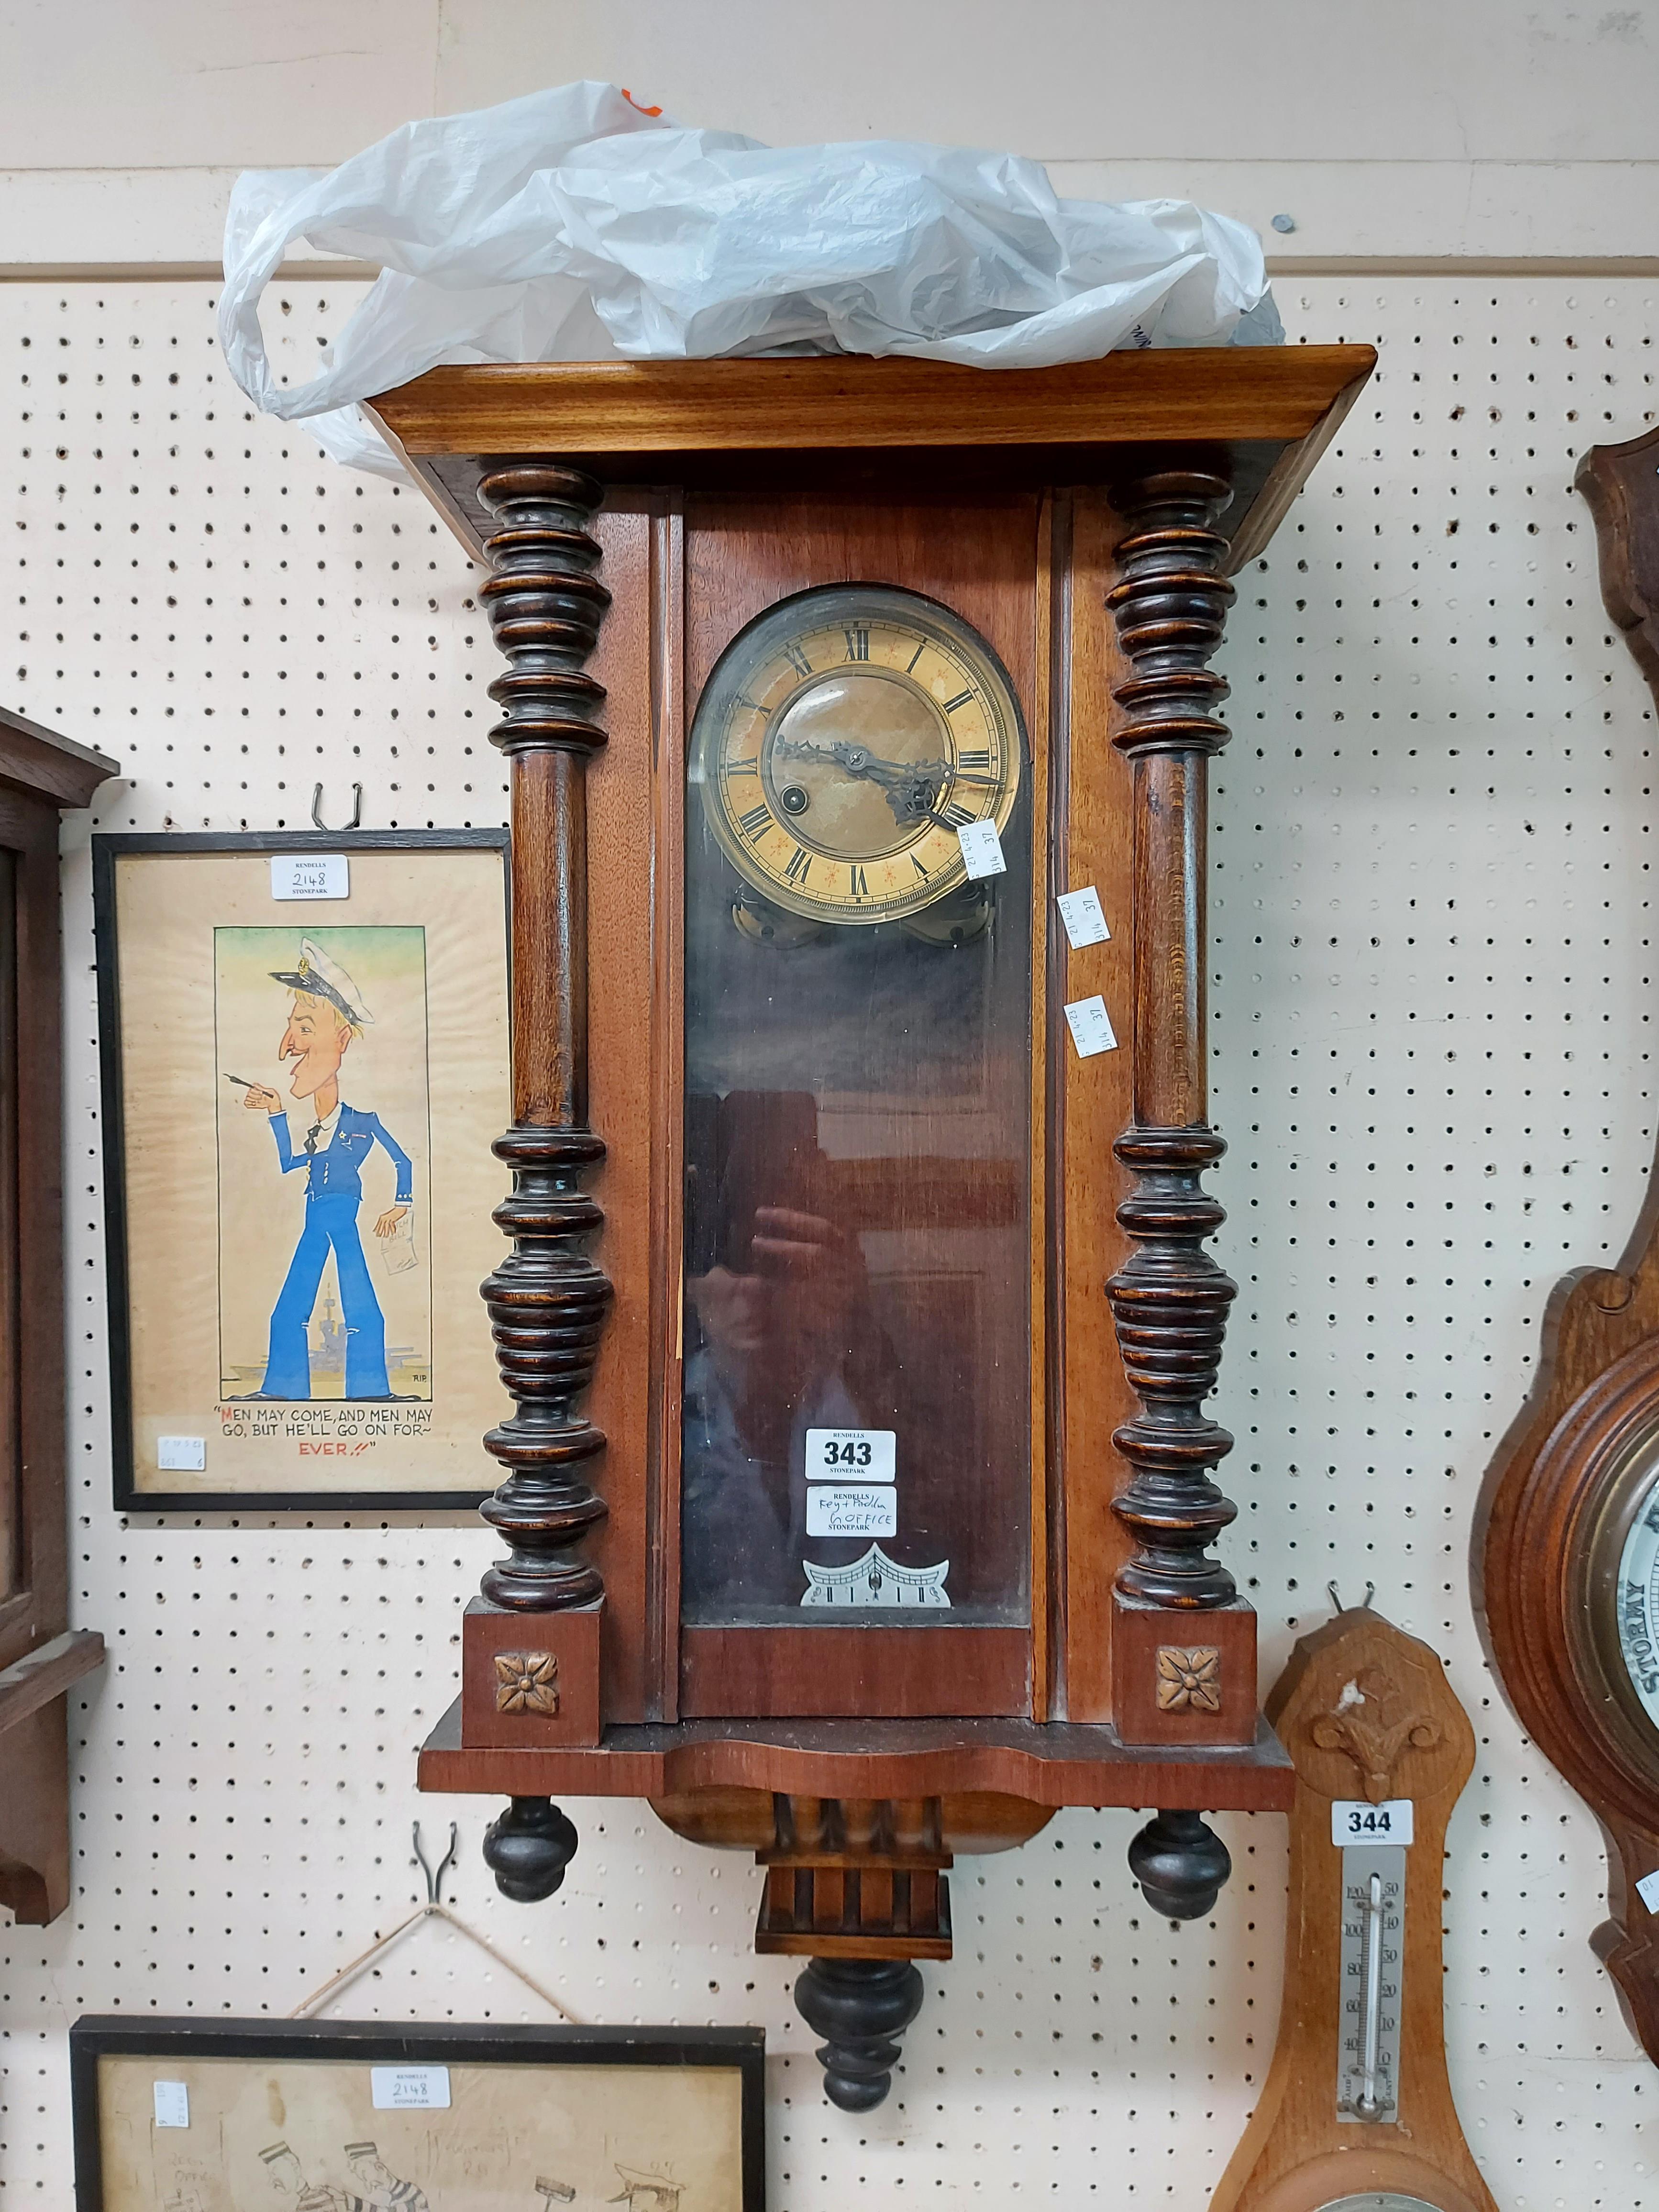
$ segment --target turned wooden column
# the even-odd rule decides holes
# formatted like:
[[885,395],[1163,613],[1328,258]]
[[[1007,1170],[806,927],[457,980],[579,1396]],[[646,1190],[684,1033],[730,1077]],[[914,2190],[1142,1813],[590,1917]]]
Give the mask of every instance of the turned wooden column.
[[594,574],[601,555],[586,525],[604,495],[598,483],[573,469],[530,462],[501,468],[481,480],[480,496],[499,526],[484,545],[493,572],[479,592],[509,668],[489,689],[503,717],[489,735],[511,763],[513,1125],[493,1148],[514,1171],[514,1190],[493,1214],[514,1249],[483,1285],[502,1379],[517,1410],[483,1440],[508,1476],[482,1512],[508,1543],[510,1556],[485,1572],[481,1589],[493,1606],[543,1613],[586,1605],[603,1595],[602,1577],[578,1547],[607,1510],[586,1479],[606,1440],[579,1404],[591,1379],[612,1288],[585,1249],[604,1218],[579,1179],[605,1152],[586,1123],[586,765],[605,737],[593,717],[605,692],[585,670],[611,598]]
[[[484,1437],[485,1448],[508,1472],[482,1514],[507,1542],[508,1556],[489,1568],[463,1625],[462,1738],[470,1746],[599,1741],[603,1577],[580,1547],[607,1511],[588,1478],[606,1440],[583,1410],[612,1290],[586,1249],[604,1217],[580,1179],[605,1154],[602,1141],[586,1127],[586,766],[606,737],[595,718],[604,688],[585,671],[611,598],[595,574],[601,550],[586,527],[604,493],[586,474],[547,462],[504,465],[481,479],[480,497],[498,526],[484,544],[492,574],[479,592],[509,668],[489,688],[503,717],[489,735],[510,762],[512,941],[512,1125],[493,1148],[513,1171],[513,1189],[493,1215],[513,1249],[481,1286],[513,1414]],[[483,1853],[504,1894],[529,1903],[556,1891],[578,1843],[574,1826],[544,1796],[515,1796],[486,1835]]]
[[1211,1476],[1234,1439],[1201,1411],[1217,1381],[1227,1313],[1237,1287],[1203,1246],[1226,1217],[1200,1179],[1225,1148],[1207,1123],[1205,860],[1207,762],[1231,734],[1214,713],[1229,687],[1206,664],[1220,641],[1233,588],[1223,572],[1228,544],[1213,526],[1231,491],[1224,479],[1195,469],[1146,474],[1116,488],[1114,501],[1127,527],[1117,550],[1119,579],[1107,596],[1129,671],[1113,689],[1124,718],[1113,743],[1133,762],[1137,936],[1133,1121],[1114,1149],[1138,1181],[1117,1215],[1138,1247],[1107,1285],[1124,1364],[1141,1409],[1114,1437],[1133,1476],[1114,1505],[1137,1546],[1116,1578],[1120,1595],[1157,1607],[1205,1611],[1230,1605],[1236,1585],[1209,1548],[1237,1512]]

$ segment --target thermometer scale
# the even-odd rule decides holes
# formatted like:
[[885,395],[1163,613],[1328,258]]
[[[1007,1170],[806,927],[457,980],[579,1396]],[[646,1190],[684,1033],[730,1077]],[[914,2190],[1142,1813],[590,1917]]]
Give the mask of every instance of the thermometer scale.
[[1337,2109],[1339,2120],[1360,2123],[1394,2118],[1397,2107],[1405,1920],[1406,1846],[1389,1844],[1343,1847],[1341,1925],[1339,1952],[1342,2011],[1338,2065]]

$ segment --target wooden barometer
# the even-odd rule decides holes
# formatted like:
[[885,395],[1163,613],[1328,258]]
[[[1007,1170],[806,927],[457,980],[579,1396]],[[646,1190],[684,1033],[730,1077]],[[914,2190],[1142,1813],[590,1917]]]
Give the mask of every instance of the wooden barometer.
[[1205,1415],[1234,1287],[1204,1247],[1224,1215],[1200,1178],[1223,1152],[1205,1114],[1205,785],[1225,683],[1211,667],[1238,565],[1260,551],[1373,364],[1367,348],[1152,351],[1022,374],[848,357],[441,368],[372,403],[372,414],[488,576],[480,592],[508,665],[491,688],[511,768],[514,1122],[495,1147],[514,1184],[495,1215],[512,1249],[483,1289],[513,1411],[484,1440],[506,1476],[483,1511],[508,1548],[466,1613],[461,1697],[422,1752],[422,1787],[506,1795],[487,1852],[507,1893],[532,1899],[556,1888],[577,1838],[554,1796],[641,1795],[684,1837],[755,1850],[766,1872],[757,1946],[807,1960],[795,1986],[838,2104],[878,2103],[921,1991],[915,1960],[949,1958],[951,1856],[1017,1844],[1069,1803],[1153,1808],[1130,1863],[1158,1911],[1207,1912],[1229,1868],[1205,1810],[1289,1806],[1294,1778],[1257,1708],[1254,1618],[1212,1547],[1236,1511],[1212,1477],[1231,1440]]
[[[1487,1480],[1475,1549],[1476,1595],[1496,1670],[1523,1727],[1597,1815],[1609,1842],[1610,1912],[1590,1940],[1616,1983],[1628,2022],[1650,2057],[1659,2062],[1659,1176],[1650,1175],[1645,1204],[1617,1268],[1583,1267],[1559,1284],[1545,1316],[1542,1354],[1531,1395],[1500,1449]],[[1659,698],[1659,430],[1623,445],[1591,449],[1576,475],[1596,523],[1603,602]]]
[[1372,1611],[1368,1599],[1300,1640],[1266,1708],[1295,1767],[1284,1998],[1273,2061],[1249,2124],[1214,2195],[1209,2212],[1496,2212],[1457,2120],[1445,2059],[1442,1936],[1445,1828],[1474,1762],[1474,1733],[1433,1651]]

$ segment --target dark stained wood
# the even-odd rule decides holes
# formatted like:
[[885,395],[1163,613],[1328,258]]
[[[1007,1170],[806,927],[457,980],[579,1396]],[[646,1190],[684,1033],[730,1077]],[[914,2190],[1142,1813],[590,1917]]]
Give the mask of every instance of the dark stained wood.
[[510,666],[489,688],[504,716],[489,735],[510,760],[512,822],[513,1125],[494,1148],[514,1171],[514,1190],[493,1217],[514,1249],[483,1285],[503,1382],[517,1409],[483,1441],[510,1473],[482,1511],[510,1546],[509,1559],[487,1570],[481,1589],[489,1602],[515,1610],[552,1611],[592,1603],[603,1595],[603,1577],[574,1550],[606,1510],[583,1472],[606,1441],[577,1403],[592,1376],[611,1288],[585,1249],[604,1217],[575,1178],[603,1156],[603,1144],[586,1127],[586,758],[605,742],[593,714],[603,693],[586,668],[611,596],[595,574],[600,550],[585,527],[603,492],[592,480],[567,468],[527,465],[495,471],[479,488],[497,526],[484,550],[492,574],[478,592]]
[[21,1921],[44,1924],[65,1908],[70,1893],[65,1692],[103,1662],[102,1636],[68,1630],[67,1502],[64,1278],[61,958],[58,872],[59,807],[85,804],[118,764],[12,714],[0,713],[0,1479],[11,1506],[0,1518],[6,1553],[0,1567],[0,1893]]
[[1026,1628],[811,1626],[685,1627],[682,1632],[681,1712],[689,1718],[727,1716],[854,1717],[1024,1716],[1030,1710],[1030,1635]]
[[1206,763],[1229,736],[1214,713],[1228,686],[1206,664],[1220,642],[1232,588],[1223,574],[1226,543],[1213,526],[1228,497],[1227,483],[1200,470],[1165,469],[1124,482],[1115,495],[1127,528],[1115,551],[1118,574],[1108,599],[1130,667],[1113,690],[1124,717],[1111,741],[1135,766],[1135,987],[1134,1120],[1115,1145],[1116,1158],[1139,1177],[1118,1216],[1139,1246],[1107,1285],[1125,1365],[1143,1408],[1115,1439],[1134,1473],[1113,1507],[1138,1546],[1115,1580],[1124,1597],[1164,1607],[1200,1610],[1231,1604],[1236,1586],[1208,1547],[1236,1514],[1209,1474],[1233,1440],[1200,1411],[1217,1381],[1226,1314],[1237,1288],[1202,1246],[1225,1217],[1200,1179],[1225,1148],[1207,1125],[1205,882]]
[[1264,1722],[1252,1746],[1241,1749],[1124,1746],[1109,1727],[996,1720],[686,1721],[677,1724],[609,1728],[597,1750],[475,1751],[460,1747],[458,1699],[429,1735],[420,1754],[419,1786],[422,1790],[529,1796],[560,1794],[666,1798],[711,1788],[895,1800],[984,1792],[1016,1796],[1049,1809],[1070,1804],[1288,1811],[1293,1797],[1293,1775],[1276,1737]]
[[[1627,2021],[1649,2055],[1659,2063],[1659,1926],[1635,1886],[1659,1866],[1659,1756],[1649,1731],[1626,1717],[1617,1668],[1607,1669],[1585,1626],[1589,1613],[1614,1603],[1615,1593],[1589,1589],[1589,1551],[1600,1503],[1618,1475],[1620,1455],[1659,1416],[1659,1172],[1651,1172],[1632,1237],[1615,1268],[1581,1267],[1559,1282],[1544,1313],[1540,1355],[1529,1394],[1498,1449],[1483,1488],[1474,1542],[1474,1599],[1496,1673],[1522,1726],[1597,1815],[1608,1838],[1609,1914],[1589,1938],[1614,1980]],[[1659,700],[1659,430],[1617,447],[1593,448],[1580,462],[1576,480],[1596,520],[1604,603]]]
[[[1434,1652],[1368,1609],[1351,1609],[1298,1642],[1267,1707],[1295,1765],[1286,1968],[1275,2053],[1258,2106],[1215,2194],[1209,2212],[1324,2212],[1335,2200],[1391,2190],[1443,2212],[1497,2212],[1459,2125],[1445,2065],[1442,1934],[1444,1829],[1474,1764],[1474,1735]],[[1344,1996],[1339,1954],[1343,1854],[1332,1840],[1332,1800],[1412,1799],[1415,1840],[1406,1850],[1405,1956],[1397,2109],[1394,2118],[1367,2122],[1338,2118],[1336,2088]]]
[[94,749],[51,732],[11,711],[0,707],[0,783],[64,807],[86,807],[101,784],[119,773],[119,763]]

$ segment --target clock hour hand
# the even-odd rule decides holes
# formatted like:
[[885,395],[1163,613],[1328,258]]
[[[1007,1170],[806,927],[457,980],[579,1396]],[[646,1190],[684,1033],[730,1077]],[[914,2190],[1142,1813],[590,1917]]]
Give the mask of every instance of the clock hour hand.
[[850,776],[878,784],[900,825],[924,820],[951,827],[935,811],[937,800],[947,786],[963,785],[994,790],[1002,788],[997,779],[962,771],[945,759],[905,763],[871,754],[866,748],[842,740],[823,744],[779,737],[773,747],[774,758],[830,761]]

